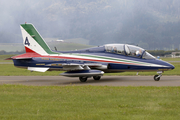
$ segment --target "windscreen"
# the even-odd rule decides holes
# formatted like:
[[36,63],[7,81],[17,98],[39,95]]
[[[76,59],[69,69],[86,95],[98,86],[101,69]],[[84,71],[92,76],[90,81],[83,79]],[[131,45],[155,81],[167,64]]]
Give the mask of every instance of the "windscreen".
[[156,58],[146,51],[145,52],[142,57],[144,59],[156,59]]
[[145,50],[141,48],[133,45],[125,45],[125,50],[127,55],[129,56],[141,58],[144,51]]

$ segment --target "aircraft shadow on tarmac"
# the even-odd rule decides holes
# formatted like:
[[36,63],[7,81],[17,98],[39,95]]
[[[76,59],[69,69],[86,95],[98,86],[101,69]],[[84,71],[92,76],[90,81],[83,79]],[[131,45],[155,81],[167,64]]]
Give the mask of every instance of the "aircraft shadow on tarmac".
[[34,85],[87,85],[85,84],[89,85],[89,83],[92,84],[96,84],[97,82],[97,85],[100,85],[100,83],[107,83],[111,82],[113,83],[115,82],[126,81],[129,79],[127,78],[103,78],[100,80],[94,80],[91,78],[90,78],[85,82],[80,82],[79,79],[67,79],[67,81],[64,77],[63,79],[51,79],[53,80],[47,79],[35,79],[33,80],[31,79],[19,81],[15,82],[17,81],[11,82],[14,84],[19,84]]
[[73,81],[69,82],[71,81],[65,82],[63,82],[64,85],[73,84],[79,84],[79,85],[83,84],[87,84],[88,86],[88,83],[103,83],[112,82],[123,81],[123,79],[119,78],[112,78],[114,79],[107,78],[103,78],[100,80],[96,80],[90,79],[85,82],[81,82],[78,80]]
[[91,78],[89,79],[85,82],[81,82],[78,80],[69,80],[61,82],[61,80],[59,80],[58,84],[56,82],[56,85],[59,85],[57,84],[62,85],[60,84],[65,85],[71,85],[69,84],[76,85],[87,85],[91,84],[95,85],[95,84],[99,85],[107,83],[111,83],[114,84],[124,82],[131,82],[129,83],[134,82],[143,82],[141,81],[147,82],[152,81],[156,82],[156,81],[148,79],[145,80],[136,78],[134,79],[133,79],[126,77],[114,77],[110,78],[103,78],[100,80],[94,80]]

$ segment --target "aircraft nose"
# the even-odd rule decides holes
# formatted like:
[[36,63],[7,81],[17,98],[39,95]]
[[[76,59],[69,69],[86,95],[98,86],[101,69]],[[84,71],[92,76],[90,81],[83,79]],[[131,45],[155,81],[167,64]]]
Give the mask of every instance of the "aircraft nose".
[[163,61],[163,63],[166,67],[166,69],[174,69],[175,67],[171,64],[165,61]]
[[171,64],[169,64],[169,68],[172,69],[176,68]]
[[167,65],[166,65],[168,69],[174,69],[175,67],[171,64],[167,62],[166,61]]

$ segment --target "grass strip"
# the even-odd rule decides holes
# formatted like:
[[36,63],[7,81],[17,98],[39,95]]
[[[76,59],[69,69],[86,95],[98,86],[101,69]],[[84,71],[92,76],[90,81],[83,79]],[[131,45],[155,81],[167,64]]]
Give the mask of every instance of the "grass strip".
[[22,119],[30,120],[47,119],[61,119],[65,120],[72,119],[101,120],[108,119],[112,120],[121,119],[127,120],[131,119],[136,120],[143,119],[152,120],[156,119],[161,120],[167,119],[165,120],[180,119],[180,101],[179,103],[180,95],[180,87],[122,87],[98,86],[59,86],[34,86],[12,85],[0,85],[0,120],[7,119],[19,120]]

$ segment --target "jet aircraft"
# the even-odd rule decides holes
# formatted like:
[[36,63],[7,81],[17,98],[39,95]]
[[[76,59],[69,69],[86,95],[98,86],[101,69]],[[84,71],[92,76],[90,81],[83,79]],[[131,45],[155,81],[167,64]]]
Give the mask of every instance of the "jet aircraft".
[[93,77],[94,80],[100,80],[104,73],[112,73],[119,72],[134,71],[138,72],[149,71],[157,71],[158,74],[154,76],[154,81],[159,81],[162,74],[165,71],[174,69],[174,66],[167,62],[157,59],[149,53],[144,49],[140,47],[132,45],[124,44],[107,44],[102,46],[85,49],[72,51],[52,51],[32,24],[25,23],[20,25],[21,30],[26,53],[19,55],[11,57],[14,63],[14,66],[27,69],[31,71],[45,72],[46,71],[67,71],[59,75],[70,77],[79,77],[80,82],[86,82],[88,78]]

